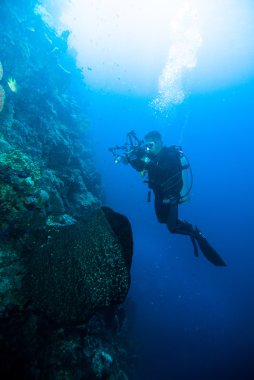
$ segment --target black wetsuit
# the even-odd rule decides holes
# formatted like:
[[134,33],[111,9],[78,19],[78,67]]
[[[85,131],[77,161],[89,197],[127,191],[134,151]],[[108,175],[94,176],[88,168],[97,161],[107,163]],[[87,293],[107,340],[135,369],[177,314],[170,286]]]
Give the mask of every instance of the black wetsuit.
[[[198,228],[189,223],[178,218],[178,206],[181,199],[181,192],[183,184],[182,175],[182,168],[179,150],[175,145],[170,147],[163,147],[157,155],[151,156],[149,154],[150,161],[145,164],[145,156],[142,150],[138,150],[127,160],[133,168],[140,172],[144,170],[148,170],[148,182],[149,188],[153,190],[155,197],[155,211],[159,222],[166,224],[170,232],[190,236],[194,249],[194,254],[198,256],[197,242],[200,249],[206,258],[216,266],[224,266],[226,265],[224,261],[213,248],[202,234]],[[163,202],[163,200],[168,200],[168,202]]]
[[[195,231],[193,227],[189,222],[178,220],[178,206],[180,199],[180,193],[183,185],[182,174],[182,168],[178,149],[174,146],[170,147],[163,147],[159,153],[147,164],[146,168],[148,171],[148,186],[153,190],[155,197],[155,211],[159,222],[166,224],[170,232],[188,235],[195,238]],[[163,199],[169,199],[169,203],[163,203]]]

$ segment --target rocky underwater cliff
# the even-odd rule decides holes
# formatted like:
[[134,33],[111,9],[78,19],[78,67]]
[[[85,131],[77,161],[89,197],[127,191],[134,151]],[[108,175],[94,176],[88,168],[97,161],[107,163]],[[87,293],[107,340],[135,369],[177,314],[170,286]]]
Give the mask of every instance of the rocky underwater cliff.
[[85,112],[86,98],[80,96],[85,86],[81,71],[76,67],[75,60],[68,51],[67,40],[70,32],[65,31],[60,35],[42,20],[36,9],[36,0],[1,0],[0,47],[0,372],[2,380],[16,376],[20,379],[111,379],[127,379],[131,377],[128,330],[123,304],[129,289],[133,244],[131,227],[127,218],[106,207],[102,207],[103,193],[99,175],[93,161],[93,148],[89,136],[89,124]]

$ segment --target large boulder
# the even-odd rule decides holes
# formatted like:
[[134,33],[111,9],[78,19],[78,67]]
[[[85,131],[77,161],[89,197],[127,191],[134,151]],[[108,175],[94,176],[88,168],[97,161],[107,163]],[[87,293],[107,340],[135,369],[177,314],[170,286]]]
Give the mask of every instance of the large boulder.
[[30,307],[58,324],[65,325],[76,325],[89,319],[98,309],[123,302],[127,294],[130,284],[130,268],[133,248],[131,227],[126,217],[116,213],[110,209],[104,208],[97,211],[86,223],[82,222],[59,229],[55,228],[48,232],[35,237],[24,254],[24,260],[27,273],[24,277],[23,282],[24,298],[29,301]]

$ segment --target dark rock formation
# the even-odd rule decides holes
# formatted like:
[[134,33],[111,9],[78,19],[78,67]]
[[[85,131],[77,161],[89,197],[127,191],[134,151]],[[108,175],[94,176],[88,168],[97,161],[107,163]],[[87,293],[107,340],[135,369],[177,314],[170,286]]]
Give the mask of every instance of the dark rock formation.
[[[1,275],[0,296],[1,305],[0,312],[0,372],[7,378],[18,375],[25,379],[60,379],[64,378],[77,379],[115,378],[113,374],[121,374],[128,355],[124,346],[128,345],[121,332],[125,317],[117,305],[124,301],[130,285],[130,275],[129,266],[132,256],[132,237],[130,224],[126,218],[107,208],[106,210],[112,221],[115,217],[120,224],[119,231],[124,232],[118,236],[112,229],[104,212],[99,209],[86,223],[82,222],[69,226],[37,231],[23,247],[22,254],[13,248],[10,243],[1,245],[0,250]],[[110,358],[110,365],[106,365],[104,358]]]
[[24,298],[30,303],[30,307],[42,314],[59,325],[81,324],[91,317],[97,309],[115,304],[122,303],[127,295],[130,283],[129,265],[132,257],[132,237],[131,228],[127,219],[111,210],[111,217],[122,222],[122,229],[125,234],[124,238],[119,239],[117,235],[113,232],[103,212],[99,210],[85,223],[77,223],[73,225],[35,236],[29,248],[30,252],[25,252],[25,265],[27,272],[23,281]]

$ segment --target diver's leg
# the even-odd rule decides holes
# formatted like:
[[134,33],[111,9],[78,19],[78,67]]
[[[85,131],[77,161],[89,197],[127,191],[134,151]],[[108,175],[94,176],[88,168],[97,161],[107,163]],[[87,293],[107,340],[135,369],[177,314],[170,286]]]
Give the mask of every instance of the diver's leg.
[[155,196],[154,202],[155,212],[159,223],[167,223],[168,216],[169,212],[169,209],[170,205],[166,204],[164,204],[162,198]]
[[178,204],[171,204],[169,209],[167,222],[167,226],[170,232],[173,233],[181,234],[185,235],[190,236],[193,245],[194,251],[195,256],[198,256],[198,250],[195,238],[196,238],[196,231],[193,226],[189,223],[178,219]]
[[168,211],[167,226],[170,232],[173,233],[181,234],[191,236],[195,238],[196,233],[195,229],[192,224],[188,223],[187,221],[183,221],[179,219],[178,218],[178,204],[170,204],[169,210]]

